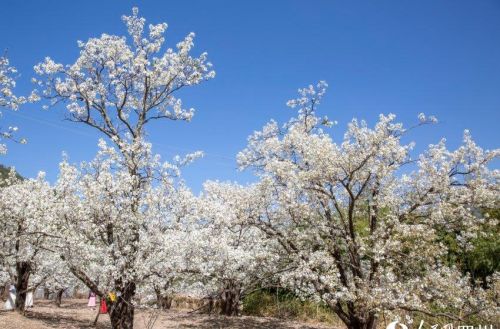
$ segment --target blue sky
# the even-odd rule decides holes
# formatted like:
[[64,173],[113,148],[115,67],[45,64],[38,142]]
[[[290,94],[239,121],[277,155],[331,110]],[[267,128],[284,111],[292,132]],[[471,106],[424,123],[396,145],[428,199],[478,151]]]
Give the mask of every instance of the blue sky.
[[[182,93],[184,103],[197,109],[192,123],[158,122],[150,128],[150,137],[156,151],[166,159],[194,150],[204,150],[207,156],[184,170],[184,178],[194,190],[199,190],[203,181],[209,179],[251,181],[252,175],[236,171],[235,154],[246,145],[246,137],[272,118],[282,122],[294,113],[285,106],[286,100],[295,97],[296,88],[324,79],[331,85],[319,111],[340,123],[331,132],[337,141],[343,135],[346,124],[352,117],[363,118],[373,124],[379,113],[394,113],[406,124],[414,123],[419,112],[436,115],[441,124],[416,131],[412,136],[420,149],[445,137],[452,148],[458,146],[464,129],[470,129],[476,141],[485,148],[499,148],[500,90],[500,4],[499,0],[358,1],[296,0],[250,1],[25,1],[3,0],[0,15],[0,49],[7,49],[12,63],[20,72],[17,94],[29,94],[34,65],[47,56],[65,64],[74,62],[78,55],[77,40],[85,40],[103,33],[124,35],[126,31],[120,19],[122,14],[128,14],[133,6],[138,6],[142,15],[151,23],[168,22],[167,46],[173,46],[192,30],[197,33],[195,53],[207,51],[217,73],[216,78]],[[14,114],[5,111],[0,123],[4,127],[15,124],[20,127],[19,135],[28,138],[28,145],[9,144],[9,154],[0,159],[0,163],[15,166],[24,176],[34,176],[40,170],[46,171],[49,179],[55,181],[62,152],[66,151],[73,162],[92,159],[96,151],[97,132],[81,125],[63,121],[64,108],[43,109],[36,104],[26,106]]]

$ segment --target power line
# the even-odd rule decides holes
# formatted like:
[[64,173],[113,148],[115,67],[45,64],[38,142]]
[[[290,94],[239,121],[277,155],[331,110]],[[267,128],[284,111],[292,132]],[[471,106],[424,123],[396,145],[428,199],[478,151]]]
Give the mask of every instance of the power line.
[[[92,137],[97,137],[93,134],[86,133],[77,129],[70,128],[49,120],[37,118],[25,115],[18,112],[8,111],[9,115],[13,115],[23,119],[29,120],[44,125],[59,129],[65,130],[74,134],[78,134],[84,136],[94,138]],[[229,166],[235,168],[235,158],[224,155],[213,153],[208,153],[203,151],[204,157],[217,158],[224,161],[212,161],[212,163],[225,166]],[[161,143],[154,143],[154,146],[164,148],[176,152],[191,153],[195,151],[188,149],[165,144]]]

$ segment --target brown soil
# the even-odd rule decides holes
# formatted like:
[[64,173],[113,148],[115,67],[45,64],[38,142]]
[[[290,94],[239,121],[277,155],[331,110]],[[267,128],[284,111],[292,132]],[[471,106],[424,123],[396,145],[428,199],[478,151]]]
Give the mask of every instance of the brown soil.
[[[85,299],[67,299],[62,302],[61,308],[57,308],[52,301],[39,300],[35,302],[35,307],[26,312],[26,317],[11,311],[0,311],[0,329],[43,329],[60,328],[67,329],[94,328],[101,329],[110,328],[109,318],[107,314],[100,314],[97,326],[93,327],[93,322],[98,311],[87,308]],[[152,311],[138,310],[135,319],[134,328],[141,329],[186,328],[198,328],[202,329],[215,328],[232,328],[267,329],[271,328],[284,329],[314,329],[327,328],[326,326],[305,324],[277,319],[246,316],[238,317],[228,317],[190,313],[186,310],[175,309],[167,311]],[[153,327],[148,326],[148,321],[155,320]]]

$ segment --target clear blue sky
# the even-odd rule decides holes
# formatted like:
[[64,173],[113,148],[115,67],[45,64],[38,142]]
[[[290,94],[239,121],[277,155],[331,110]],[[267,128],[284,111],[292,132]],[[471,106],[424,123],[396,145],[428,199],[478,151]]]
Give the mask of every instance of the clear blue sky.
[[[460,142],[463,129],[469,128],[479,144],[486,148],[499,148],[500,90],[500,0],[340,1],[325,0],[251,1],[33,1],[3,0],[0,12],[0,49],[7,49],[12,63],[19,69],[18,94],[27,94],[31,88],[32,66],[48,55],[61,63],[73,63],[77,56],[76,42],[105,33],[122,35],[126,33],[120,17],[136,5],[149,22],[168,22],[167,45],[172,46],[192,30],[197,34],[195,53],[207,50],[217,72],[215,79],[183,93],[184,103],[197,109],[193,123],[157,122],[149,132],[157,152],[167,159],[187,151],[204,150],[208,155],[183,171],[188,184],[198,191],[205,179],[250,181],[250,174],[237,172],[234,157],[246,144],[246,137],[272,118],[283,122],[293,113],[285,107],[286,100],[293,97],[297,88],[325,79],[331,87],[319,111],[340,123],[331,133],[339,139],[351,117],[364,118],[373,123],[379,113],[395,113],[405,123],[414,123],[419,112],[436,115],[442,123],[418,131],[413,136],[421,148],[445,136],[453,148]],[[14,115],[5,111],[0,123],[4,127],[15,124],[20,127],[19,136],[28,137],[28,145],[9,144],[9,154],[0,159],[1,164],[14,165],[24,176],[33,176],[40,170],[46,171],[50,180],[55,180],[62,151],[66,151],[72,161],[90,160],[96,152],[97,133],[90,128],[63,121],[63,108],[43,111],[39,105],[27,105]]]

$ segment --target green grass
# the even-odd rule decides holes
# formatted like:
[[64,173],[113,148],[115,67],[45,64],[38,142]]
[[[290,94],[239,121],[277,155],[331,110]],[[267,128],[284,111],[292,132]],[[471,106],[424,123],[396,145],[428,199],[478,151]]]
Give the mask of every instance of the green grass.
[[313,322],[319,322],[331,324],[339,324],[340,320],[329,308],[322,304],[310,301],[303,301],[292,294],[287,292],[276,293],[276,291],[266,290],[261,290],[248,295],[243,301],[243,314],[247,315],[273,317],[280,318],[293,319],[298,321]]

